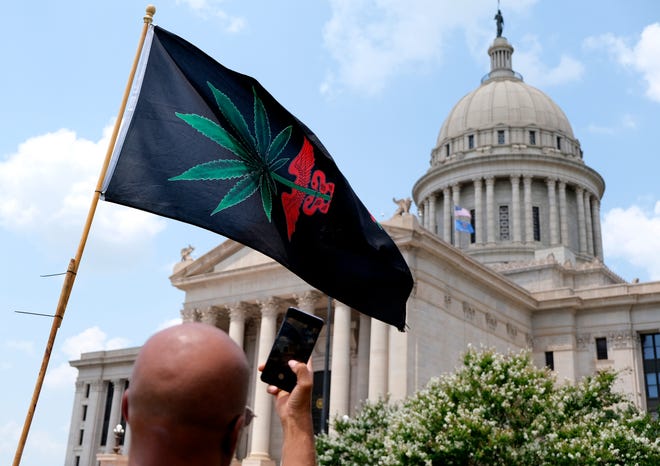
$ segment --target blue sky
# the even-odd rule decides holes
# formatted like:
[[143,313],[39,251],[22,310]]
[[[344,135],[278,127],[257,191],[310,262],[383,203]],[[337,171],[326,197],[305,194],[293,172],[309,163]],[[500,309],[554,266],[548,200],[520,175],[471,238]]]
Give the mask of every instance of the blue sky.
[[[489,65],[486,51],[495,34],[496,0],[353,0],[254,2],[199,0],[164,0],[158,3],[155,23],[186,38],[229,67],[257,78],[278,100],[316,132],[366,205],[378,219],[389,218],[396,208],[391,198],[409,196],[413,183],[427,170],[431,151],[444,118],[458,99],[478,86]],[[0,75],[0,236],[5,267],[0,284],[0,377],[4,383],[0,404],[0,464],[11,464],[50,328],[51,319],[17,314],[15,310],[54,314],[62,282],[61,277],[39,278],[43,274],[63,272],[75,252],[137,43],[146,4],[130,1],[36,0],[27,4],[6,1],[0,20],[0,50],[5,64]],[[515,48],[512,62],[528,83],[543,90],[565,111],[583,148],[585,162],[605,177],[606,189],[601,208],[606,263],[624,279],[660,280],[660,186],[658,182],[660,117],[660,4],[655,0],[609,1],[501,0],[505,35]],[[76,374],[66,363],[85,351],[140,345],[152,332],[178,317],[184,295],[167,280],[183,246],[193,244],[195,258],[217,245],[222,238],[194,227],[101,202],[53,354],[23,459],[22,465],[63,464]]]

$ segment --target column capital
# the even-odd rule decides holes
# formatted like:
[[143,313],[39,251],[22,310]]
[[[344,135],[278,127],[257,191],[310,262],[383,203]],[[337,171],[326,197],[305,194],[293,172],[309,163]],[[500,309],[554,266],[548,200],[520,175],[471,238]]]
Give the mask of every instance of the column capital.
[[554,187],[557,181],[557,179],[553,177],[547,177],[545,180],[547,185],[550,187]]
[[275,296],[271,296],[263,300],[257,300],[257,304],[259,305],[262,317],[276,317],[280,311],[283,305],[284,300],[280,298]]
[[566,182],[562,180],[558,180],[557,185],[560,190],[565,190],[567,184]]
[[200,320],[202,323],[206,323],[214,326],[218,326],[222,310],[214,306],[208,306],[199,311],[200,316]]
[[306,312],[313,313],[314,310],[318,302],[323,295],[322,293],[316,290],[307,290],[300,294],[294,294],[294,298],[296,301],[298,307],[302,310]]
[[522,174],[523,182],[527,183],[531,183],[533,176],[528,174],[524,174],[523,176]]
[[583,195],[583,194],[585,191],[586,190],[582,187],[578,185],[575,186],[575,191],[578,196]]
[[481,185],[483,181],[483,178],[481,177],[476,177],[472,178],[472,180],[475,185]]
[[520,174],[514,174],[510,175],[510,180],[513,182],[519,182],[520,179],[522,175]]
[[226,305],[230,319],[230,321],[245,321],[245,320],[250,309],[248,304],[242,301],[231,303]]
[[495,178],[495,176],[493,175],[489,175],[483,178],[485,179],[487,185],[491,185],[494,184]]
[[199,321],[199,316],[196,308],[183,308],[180,312],[181,317],[184,323],[185,322],[194,322]]

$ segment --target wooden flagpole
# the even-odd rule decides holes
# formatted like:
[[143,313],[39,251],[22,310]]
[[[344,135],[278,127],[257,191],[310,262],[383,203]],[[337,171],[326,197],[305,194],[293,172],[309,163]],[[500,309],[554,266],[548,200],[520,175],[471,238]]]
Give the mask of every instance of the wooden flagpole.
[[63,319],[68,301],[87,240],[110,161],[118,135],[122,119],[126,106],[148,29],[153,20],[156,9],[153,5],[149,5],[146,9],[143,28],[134,60],[129,76],[119,111],[96,188],[92,200],[75,257],[70,260],[60,295],[56,311],[32,398],[26,417],[13,462],[13,466],[19,466],[46,372],[57,333]]

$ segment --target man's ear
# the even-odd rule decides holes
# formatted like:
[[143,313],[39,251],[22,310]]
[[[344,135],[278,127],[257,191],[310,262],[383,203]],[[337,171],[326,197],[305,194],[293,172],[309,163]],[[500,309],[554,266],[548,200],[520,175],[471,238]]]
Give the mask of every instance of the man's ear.
[[227,444],[224,446],[229,455],[229,457],[232,457],[236,448],[239,437],[245,421],[245,414],[241,414],[236,420],[237,421],[233,423],[233,427],[227,438]]
[[126,389],[123,394],[122,397],[122,402],[121,409],[123,417],[126,421],[128,423],[130,423],[129,418],[129,408],[128,395],[129,389]]

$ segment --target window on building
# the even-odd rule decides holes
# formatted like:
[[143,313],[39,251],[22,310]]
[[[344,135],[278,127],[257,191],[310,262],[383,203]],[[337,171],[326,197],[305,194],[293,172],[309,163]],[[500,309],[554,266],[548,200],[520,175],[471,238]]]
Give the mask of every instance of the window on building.
[[554,353],[551,351],[546,351],[545,354],[545,366],[554,371],[555,367],[554,366]]
[[446,144],[445,147],[445,153],[446,157],[449,157],[450,155],[450,144]]
[[653,334],[644,334],[640,335],[642,351],[644,376],[645,380],[646,396],[647,409],[649,413],[657,413],[659,404],[660,366],[660,332]]
[[598,360],[606,360],[608,359],[608,355],[607,340],[605,337],[600,337],[595,339],[596,345],[596,355]]
[[79,436],[79,441],[78,445],[82,445],[83,444],[84,434],[84,429],[80,429]]
[[510,235],[509,212],[509,205],[500,205],[499,208],[499,236],[501,241],[506,241],[510,240]]
[[476,217],[475,213],[476,213],[475,209],[471,209],[470,211],[471,219],[470,221],[473,229],[473,231],[470,235],[470,241],[473,245],[476,241]]
[[83,405],[82,408],[82,421],[85,421],[87,416],[87,411],[88,407],[87,405]]
[[475,135],[472,134],[468,135],[468,147],[469,149],[473,149],[474,147],[474,136]]
[[497,133],[497,138],[498,144],[505,144],[505,134],[504,130],[498,130]]
[[534,241],[541,241],[540,220],[540,211],[538,206],[532,206],[532,211],[533,236]]
[[88,384],[90,383],[86,384],[85,393],[85,398],[89,398],[90,392],[90,384]]
[[529,144],[532,145],[536,145],[536,131],[529,131]]
[[76,456],[75,459],[75,466],[80,466],[80,456]]
[[562,142],[561,137],[557,136],[556,141],[556,146],[557,150],[561,150],[561,144]]

